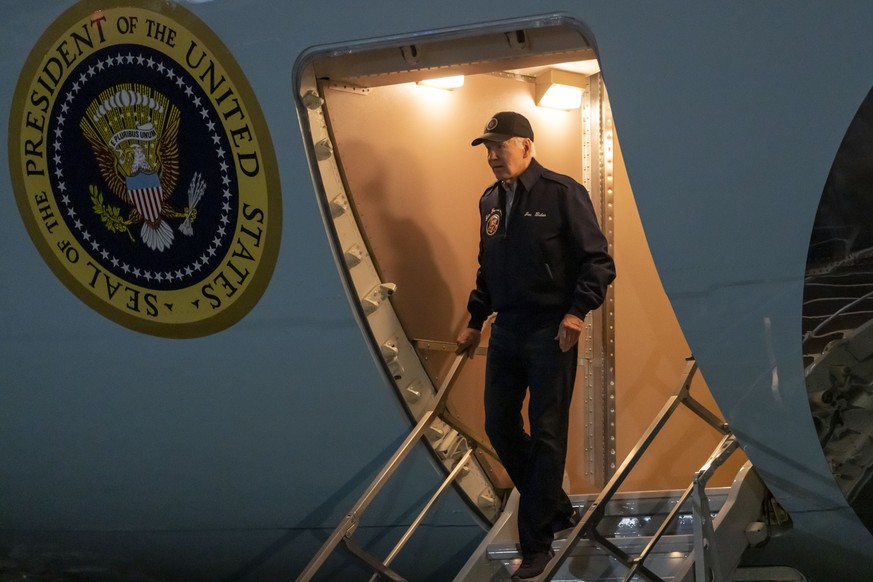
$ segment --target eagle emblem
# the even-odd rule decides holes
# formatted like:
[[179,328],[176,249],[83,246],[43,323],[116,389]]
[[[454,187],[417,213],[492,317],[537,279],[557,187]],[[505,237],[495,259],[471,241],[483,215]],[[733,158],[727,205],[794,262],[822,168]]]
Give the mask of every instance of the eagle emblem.
[[499,228],[502,213],[500,209],[495,208],[490,211],[485,220],[485,233],[489,236],[494,236],[497,232]]
[[167,221],[178,218],[184,219],[178,230],[189,236],[193,235],[192,223],[196,217],[196,207],[205,190],[206,185],[199,173],[195,173],[188,190],[188,206],[180,213],[168,203],[179,181],[180,170],[178,145],[180,112],[164,95],[144,85],[127,83],[106,89],[90,104],[80,122],[80,127],[93,152],[104,183],[115,196],[129,207],[126,216],[122,216],[121,209],[104,204],[103,196],[95,185],[90,188],[93,208],[110,231],[125,232],[139,224],[139,237],[149,249],[162,252],[170,248],[174,241],[174,231]]

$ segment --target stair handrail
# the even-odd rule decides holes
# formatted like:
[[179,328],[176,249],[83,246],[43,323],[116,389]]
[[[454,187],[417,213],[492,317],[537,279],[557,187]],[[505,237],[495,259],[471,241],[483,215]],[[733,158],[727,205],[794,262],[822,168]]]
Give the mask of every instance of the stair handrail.
[[[549,581],[560,566],[568,559],[571,551],[582,537],[588,538],[612,554],[630,570],[625,580],[629,580],[634,575],[638,575],[652,582],[663,582],[662,578],[644,566],[644,561],[669,525],[686,499],[696,492],[699,500],[701,483],[704,487],[708,476],[737,448],[736,442],[727,424],[693,398],[690,394],[692,379],[698,368],[696,360],[692,356],[686,359],[686,366],[682,373],[679,390],[668,400],[613,476],[568,535],[564,543],[551,559],[542,573],[536,578],[537,582]],[[696,475],[692,483],[640,555],[633,558],[597,532],[597,525],[604,516],[606,505],[613,497],[654,439],[680,405],[684,405],[723,435],[723,439],[702,469]],[[703,532],[700,533],[700,543],[703,548]],[[700,522],[700,516],[695,514],[695,523]],[[706,553],[700,557],[706,561]]]
[[[432,408],[426,412],[381,470],[345,517],[333,531],[297,578],[297,582],[307,582],[312,579],[338,545],[342,543],[358,558],[372,568],[377,574],[391,580],[401,581],[405,579],[389,569],[388,564],[373,557],[350,541],[360,522],[360,518],[387,482],[391,478],[414,447],[425,435],[428,428],[440,415],[445,409],[449,394],[467,358],[464,354],[458,354],[454,360],[444,380],[434,398]],[[456,466],[457,471],[452,471],[439,489],[437,495],[446,489],[446,485],[456,478],[464,464],[459,462]],[[467,462],[476,445],[472,445],[462,463]],[[409,536],[405,534],[397,550],[405,543]],[[411,526],[414,531],[421,519],[416,519]],[[397,555],[393,550],[388,563]],[[426,511],[433,503],[429,503],[425,508]]]

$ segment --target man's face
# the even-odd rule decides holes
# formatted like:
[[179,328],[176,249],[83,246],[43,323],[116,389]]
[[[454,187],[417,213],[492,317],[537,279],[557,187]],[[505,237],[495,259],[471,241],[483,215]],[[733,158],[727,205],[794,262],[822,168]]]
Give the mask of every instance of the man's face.
[[503,142],[485,141],[488,163],[497,179],[506,182],[512,182],[522,173],[526,170],[530,162],[530,142],[523,138],[511,138]]

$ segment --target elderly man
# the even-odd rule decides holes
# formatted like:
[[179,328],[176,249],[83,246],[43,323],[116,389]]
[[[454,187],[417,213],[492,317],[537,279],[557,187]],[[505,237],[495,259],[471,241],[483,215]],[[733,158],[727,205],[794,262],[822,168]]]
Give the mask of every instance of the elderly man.
[[[496,313],[488,349],[485,384],[486,432],[520,495],[518,526],[523,562],[512,579],[528,581],[541,573],[553,554],[551,548],[554,532],[574,525],[575,513],[562,485],[567,446],[569,410],[577,366],[577,345],[585,315],[602,304],[609,284],[615,279],[615,267],[586,189],[571,178],[545,169],[534,157],[534,134],[528,119],[515,112],[496,113],[471,145],[485,144],[488,162],[497,181],[486,189],[479,202],[480,223],[479,270],[468,302],[469,322],[458,338],[458,352],[472,357],[480,341],[481,328],[492,311]],[[529,389],[528,414],[530,434],[525,433],[521,407]]]

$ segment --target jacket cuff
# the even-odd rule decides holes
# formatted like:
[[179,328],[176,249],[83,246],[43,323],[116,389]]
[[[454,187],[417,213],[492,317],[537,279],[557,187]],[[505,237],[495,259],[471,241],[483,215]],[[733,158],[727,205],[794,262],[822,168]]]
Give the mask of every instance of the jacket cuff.
[[484,324],[484,319],[480,319],[476,317],[471,317],[467,325],[468,328],[476,329],[481,331]]
[[574,306],[573,306],[568,310],[568,314],[572,314],[582,320],[584,320],[587,315],[590,311],[580,309]]

